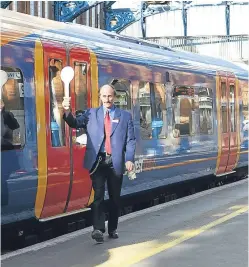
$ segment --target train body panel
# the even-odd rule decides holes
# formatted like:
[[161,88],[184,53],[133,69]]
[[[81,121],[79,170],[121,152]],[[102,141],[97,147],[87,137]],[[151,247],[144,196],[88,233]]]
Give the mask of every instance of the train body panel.
[[[80,114],[84,109],[99,106],[98,88],[107,83],[113,83],[117,92],[116,105],[130,112],[133,116],[135,133],[137,140],[135,167],[138,179],[130,181],[125,174],[122,196],[166,185],[214,174],[223,175],[248,164],[248,106],[243,95],[248,94],[248,72],[228,61],[170,49],[162,49],[134,38],[129,38],[82,26],[59,23],[8,11],[0,12],[3,18],[1,29],[3,33],[2,52],[2,69],[8,73],[9,80],[4,87],[6,106],[17,117],[21,131],[25,130],[25,134],[19,134],[26,138],[22,150],[18,145],[18,137],[15,149],[2,152],[2,171],[5,175],[2,184],[2,224],[35,217],[41,221],[85,209],[91,204],[94,194],[88,172],[83,168],[82,163],[85,151],[86,136],[83,130],[70,129],[64,125],[61,103],[65,92],[60,76],[61,69],[68,65],[74,68],[75,77],[70,86],[70,95],[72,99],[72,111]],[[22,105],[24,113],[16,112],[7,98],[11,96],[11,92]],[[16,157],[17,167],[11,170],[9,162]],[[23,82],[15,77],[20,69],[23,76]],[[8,83],[18,80],[15,87],[8,89]],[[25,119],[25,123],[21,123],[20,115]],[[7,68],[16,68],[15,72]],[[24,84],[24,96],[21,89]]]
[[36,114],[34,75],[34,41],[29,41],[22,40],[13,42],[9,45],[0,47],[2,52],[1,63],[2,69],[8,73],[9,80],[3,90],[2,98],[5,103],[5,110],[11,110],[17,119],[20,127],[14,131],[14,145],[17,150],[8,150],[8,143],[6,148],[1,153],[1,164],[2,206],[2,223],[8,223],[13,221],[20,220],[34,216],[34,206],[37,189],[37,171],[36,120],[34,114]]

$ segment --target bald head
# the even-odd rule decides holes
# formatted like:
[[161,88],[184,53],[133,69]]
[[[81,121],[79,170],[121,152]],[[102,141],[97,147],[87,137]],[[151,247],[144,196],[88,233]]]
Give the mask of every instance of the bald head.
[[113,104],[115,96],[115,91],[113,87],[107,84],[105,85],[103,85],[100,89],[100,98],[102,102],[104,107],[109,108],[111,108]]

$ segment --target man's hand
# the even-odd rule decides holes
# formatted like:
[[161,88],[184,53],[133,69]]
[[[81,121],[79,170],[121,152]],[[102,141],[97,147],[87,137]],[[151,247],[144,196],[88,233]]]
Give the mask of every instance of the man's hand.
[[71,97],[63,97],[62,108],[63,106],[64,111],[69,111],[70,107]]
[[134,163],[130,161],[127,161],[125,164],[127,171],[132,171],[134,167]]

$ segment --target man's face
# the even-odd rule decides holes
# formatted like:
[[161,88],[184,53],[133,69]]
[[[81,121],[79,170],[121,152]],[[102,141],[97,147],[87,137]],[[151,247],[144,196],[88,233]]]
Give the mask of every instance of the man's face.
[[104,107],[107,108],[111,108],[113,104],[115,96],[114,97],[114,92],[113,88],[108,85],[105,85],[101,88],[100,93],[100,98],[102,102]]

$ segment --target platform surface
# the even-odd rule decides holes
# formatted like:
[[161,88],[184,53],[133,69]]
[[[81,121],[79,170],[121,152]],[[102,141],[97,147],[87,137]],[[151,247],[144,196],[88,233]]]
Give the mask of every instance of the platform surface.
[[9,267],[91,267],[95,266],[108,267],[128,266],[185,267],[248,267],[248,180],[243,180],[238,182],[193,195],[121,217],[118,230],[120,238],[116,240],[111,240],[106,235],[104,244],[97,245],[90,237],[91,227],[11,253],[2,256],[2,267]]

